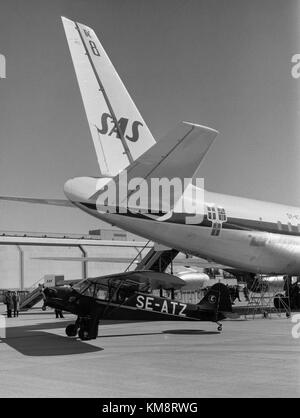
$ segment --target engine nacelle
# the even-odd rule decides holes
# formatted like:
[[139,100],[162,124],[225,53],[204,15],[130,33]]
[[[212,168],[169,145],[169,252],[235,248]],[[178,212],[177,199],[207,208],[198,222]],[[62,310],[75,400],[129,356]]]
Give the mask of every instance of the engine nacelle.
[[198,272],[183,271],[178,273],[177,272],[177,276],[186,282],[186,285],[181,288],[182,291],[189,291],[198,290],[203,288],[207,286],[210,279],[210,278],[207,274]]

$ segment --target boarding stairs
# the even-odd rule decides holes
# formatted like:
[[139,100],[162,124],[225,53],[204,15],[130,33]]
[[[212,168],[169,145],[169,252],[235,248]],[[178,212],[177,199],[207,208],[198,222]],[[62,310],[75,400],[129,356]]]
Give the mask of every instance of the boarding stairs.
[[[179,251],[174,249],[168,249],[164,248],[154,245],[136,266],[135,270],[150,270],[158,272],[165,272],[167,268],[171,265],[171,275],[172,273],[172,263],[175,257],[178,255]],[[132,261],[127,268],[126,271],[129,271],[132,266],[139,260],[141,259],[141,255],[145,249],[149,244],[150,240],[146,244]]]
[[26,311],[31,308],[38,303],[43,299],[42,288],[39,286],[32,291],[27,294],[20,304],[20,310],[22,311]]
[[[258,275],[254,280],[250,292],[249,299],[247,307],[245,314],[245,319],[249,316],[254,319],[256,315],[261,314],[263,318],[270,318],[272,314],[276,314],[278,316],[285,314],[288,318],[291,312],[289,304],[282,299],[279,306],[277,308],[274,304],[274,299],[276,295],[277,298],[278,289],[271,291],[262,285],[263,283],[262,275]],[[260,292],[254,291],[252,290],[261,288]]]

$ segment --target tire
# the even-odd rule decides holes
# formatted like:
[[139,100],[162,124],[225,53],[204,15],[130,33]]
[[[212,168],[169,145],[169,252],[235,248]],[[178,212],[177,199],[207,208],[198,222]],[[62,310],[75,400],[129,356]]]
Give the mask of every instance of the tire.
[[80,328],[78,334],[80,339],[84,341],[88,340],[90,339],[88,335],[88,330],[87,332],[84,328]]
[[70,324],[66,327],[65,331],[67,336],[70,337],[75,337],[77,335],[77,331],[78,329],[76,325],[74,324]]

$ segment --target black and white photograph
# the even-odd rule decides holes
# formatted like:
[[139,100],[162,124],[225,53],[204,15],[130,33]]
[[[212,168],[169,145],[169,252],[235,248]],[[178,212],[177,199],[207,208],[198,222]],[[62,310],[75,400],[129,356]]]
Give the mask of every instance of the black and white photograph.
[[99,415],[200,414],[204,398],[300,398],[300,0],[0,0],[0,399],[49,398],[74,400],[66,405],[76,407],[75,400],[85,398],[86,413]]

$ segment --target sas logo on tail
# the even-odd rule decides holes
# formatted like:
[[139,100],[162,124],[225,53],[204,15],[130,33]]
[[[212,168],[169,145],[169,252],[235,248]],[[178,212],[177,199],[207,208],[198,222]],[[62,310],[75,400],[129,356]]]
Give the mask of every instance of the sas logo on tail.
[[134,121],[131,125],[131,130],[132,131],[128,132],[128,126],[129,120],[123,117],[118,120],[116,125],[112,116],[108,113],[103,113],[101,117],[101,128],[96,126],[98,133],[102,134],[104,135],[108,133],[109,137],[115,134],[116,138],[120,138],[120,131],[122,136],[128,140],[132,142],[136,142],[139,138],[139,127],[144,125],[138,121]]

